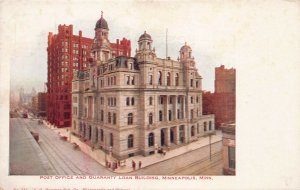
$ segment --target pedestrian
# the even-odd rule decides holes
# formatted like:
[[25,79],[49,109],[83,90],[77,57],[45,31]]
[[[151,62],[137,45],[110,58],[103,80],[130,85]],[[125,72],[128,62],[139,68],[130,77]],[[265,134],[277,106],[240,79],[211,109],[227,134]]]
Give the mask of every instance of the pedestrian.
[[139,170],[141,168],[142,164],[141,160],[140,162],[139,160]]
[[136,166],[136,164],[133,160],[133,170],[135,170]]

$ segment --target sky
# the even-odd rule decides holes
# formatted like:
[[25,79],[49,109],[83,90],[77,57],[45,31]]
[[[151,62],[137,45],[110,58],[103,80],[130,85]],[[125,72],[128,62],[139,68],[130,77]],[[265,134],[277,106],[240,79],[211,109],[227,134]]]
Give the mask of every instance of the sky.
[[235,62],[234,58],[235,50],[235,35],[245,29],[246,23],[238,19],[239,10],[237,4],[230,3],[228,4],[223,3],[217,4],[206,1],[201,2],[185,1],[87,1],[59,1],[59,3],[54,1],[5,1],[5,7],[10,7],[1,11],[9,19],[4,21],[10,32],[5,35],[4,39],[9,38],[11,51],[14,54],[10,57],[11,89],[17,89],[23,86],[26,91],[30,91],[34,87],[38,91],[42,91],[47,80],[47,40],[48,32],[57,33],[58,24],[73,24],[75,34],[78,34],[79,29],[83,31],[83,36],[93,38],[95,25],[103,10],[104,17],[107,21],[110,29],[109,33],[110,37],[110,41],[114,42],[118,38],[126,37],[132,41],[132,56],[134,56],[138,38],[145,30],[152,36],[155,49],[158,57],[165,58],[166,52],[166,29],[168,29],[168,53],[171,58],[176,60],[179,54],[179,51],[186,41],[191,47],[197,64],[198,71],[203,78],[203,90],[214,90],[214,68],[223,64],[228,68],[235,67]]
[[[38,91],[44,91],[44,84],[47,80],[47,37],[49,32],[57,33],[58,24],[73,24],[73,30],[75,35],[82,29],[83,36],[93,38],[95,24],[103,11],[109,26],[110,41],[114,42],[118,38],[126,37],[132,41],[132,56],[134,56],[138,38],[145,30],[152,36],[155,49],[158,57],[164,58],[166,54],[166,29],[168,29],[168,50],[170,58],[177,60],[181,46],[186,42],[192,48],[199,74],[203,77],[202,83],[203,90],[214,91],[214,68],[223,64],[227,68],[237,68],[246,64],[244,57],[248,57],[251,50],[253,56],[261,53],[261,46],[266,50],[265,45],[270,43],[273,38],[291,35],[289,30],[285,30],[285,25],[295,27],[291,21],[299,13],[293,3],[289,1],[282,1],[274,6],[266,1],[258,4],[254,1],[161,1],[50,1],[32,1],[5,1],[1,3],[1,31],[5,31],[1,35],[1,42],[6,47],[8,58],[11,80],[11,89],[18,89],[22,86],[28,93],[33,87]],[[274,36],[268,34],[274,30],[279,32]]]

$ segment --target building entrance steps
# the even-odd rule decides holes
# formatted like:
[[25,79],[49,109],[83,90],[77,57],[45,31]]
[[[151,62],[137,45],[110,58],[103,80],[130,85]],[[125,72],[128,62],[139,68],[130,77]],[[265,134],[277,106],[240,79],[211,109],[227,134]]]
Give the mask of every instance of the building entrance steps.
[[[113,162],[119,166],[112,172],[119,173],[128,173],[134,171],[132,161],[134,161],[136,166],[134,170],[139,170],[139,162],[141,162],[141,168],[153,165],[158,163],[175,157],[195,150],[209,145],[209,136],[201,137],[194,141],[188,144],[182,144],[182,146],[175,145],[171,146],[169,150],[165,146],[166,154],[157,153],[157,149],[153,155],[145,156],[139,155],[122,160],[118,160],[112,156],[106,153],[102,150],[91,146],[87,143],[83,141],[78,137],[72,134],[69,128],[54,128],[48,125],[48,127],[52,129],[59,135],[68,137],[68,142],[75,143],[81,148],[77,149],[81,151],[88,155],[103,166],[107,167],[107,161],[112,166]],[[213,144],[222,141],[222,132],[217,130],[215,135],[211,135],[211,144]]]

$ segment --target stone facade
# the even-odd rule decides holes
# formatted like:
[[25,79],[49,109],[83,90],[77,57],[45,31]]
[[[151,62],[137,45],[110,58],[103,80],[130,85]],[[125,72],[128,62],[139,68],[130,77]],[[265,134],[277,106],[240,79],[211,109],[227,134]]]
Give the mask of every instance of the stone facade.
[[173,148],[191,142],[208,133],[214,132],[214,115],[202,115],[202,102],[201,85],[202,77],[198,74],[191,48],[185,44],[180,50],[180,59],[176,60],[157,58],[151,36],[145,32],[140,37],[138,41],[138,48],[134,57],[124,56],[114,57],[108,37],[108,25],[102,16],[96,25],[94,43],[91,50],[91,60],[89,68],[77,74],[72,83],[72,106],[73,112],[72,119],[72,132],[83,138],[88,144],[112,153],[115,158],[122,159],[141,154],[145,156],[154,153],[158,147]]

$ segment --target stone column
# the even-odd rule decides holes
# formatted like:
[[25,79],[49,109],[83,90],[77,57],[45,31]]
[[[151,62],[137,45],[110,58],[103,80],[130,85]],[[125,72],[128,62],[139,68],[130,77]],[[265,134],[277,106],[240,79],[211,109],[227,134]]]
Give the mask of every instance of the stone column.
[[173,120],[177,120],[177,103],[178,105],[177,100],[177,96],[173,96],[172,99],[173,97]]
[[159,116],[159,111],[158,106],[159,108],[158,101],[158,97],[160,96],[156,95],[151,96],[153,97],[152,101],[153,100],[154,107],[153,120],[153,124],[157,123],[159,121],[158,114]]
[[179,126],[175,126],[174,129],[174,142],[177,146],[178,145],[180,144],[179,139]]
[[183,94],[181,97],[181,113],[182,119],[184,119],[186,114],[185,111],[185,97]]
[[186,124],[184,129],[185,133],[185,141],[183,142],[188,143],[189,141],[190,132],[189,127],[190,127],[187,123],[187,126]]
[[168,146],[170,146],[170,128],[166,128],[164,129],[165,133],[165,144]]
[[163,114],[164,121],[168,121],[168,95],[165,95],[164,98],[164,116]]

